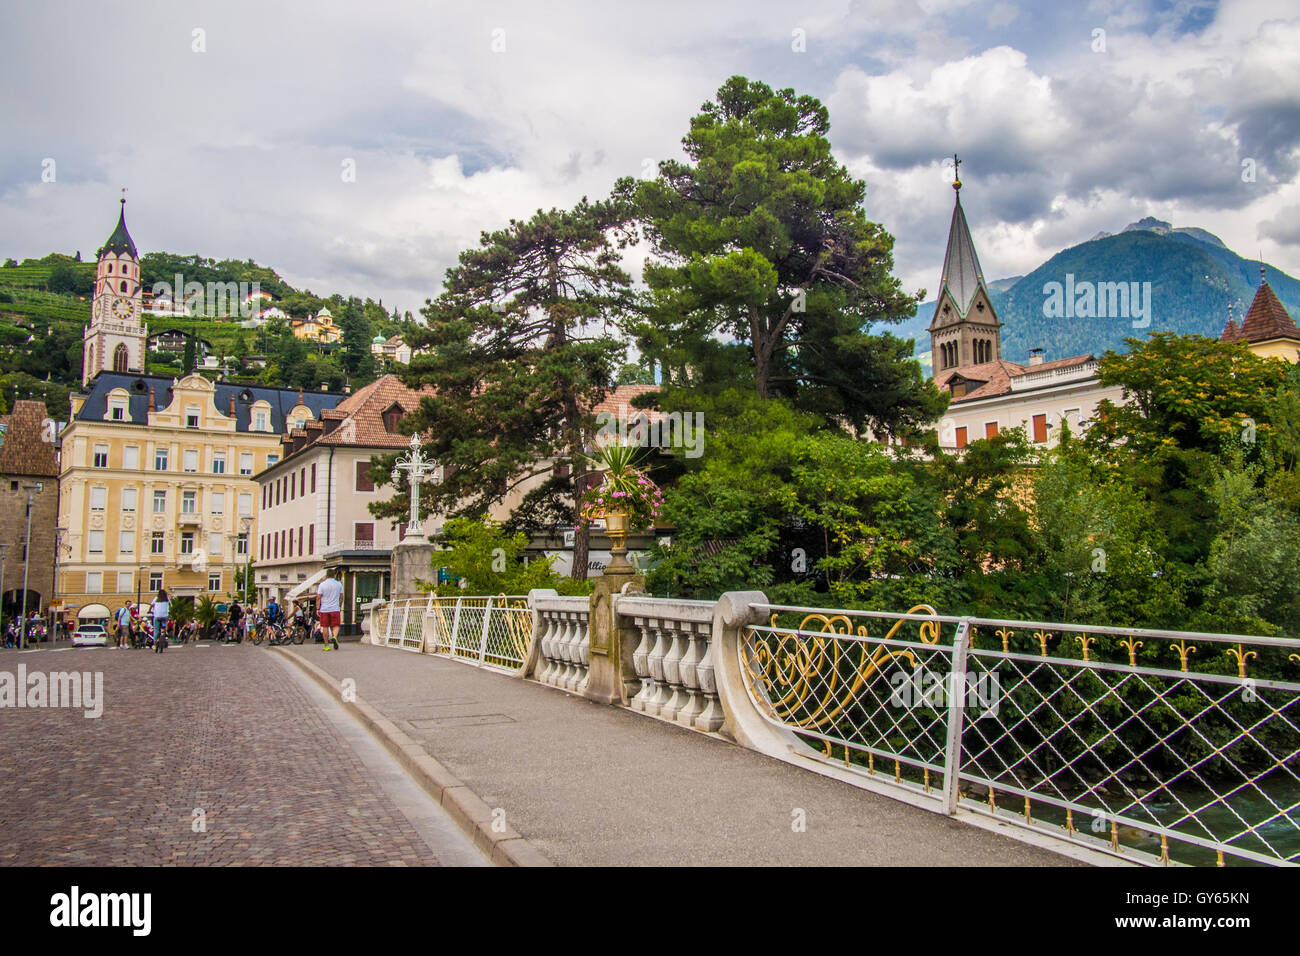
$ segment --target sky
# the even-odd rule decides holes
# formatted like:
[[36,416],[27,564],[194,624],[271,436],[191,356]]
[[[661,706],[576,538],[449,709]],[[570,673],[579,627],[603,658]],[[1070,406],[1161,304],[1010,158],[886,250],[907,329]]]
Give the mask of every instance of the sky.
[[692,115],[734,73],[817,97],[829,108],[834,154],[867,186],[866,211],[895,237],[895,272],[907,292],[936,292],[952,205],[952,154],[961,156],[962,199],[987,279],[1024,274],[1061,249],[1146,216],[1210,230],[1243,256],[1259,255],[1291,275],[1300,274],[1300,13],[1294,0],[1012,2],[1008,0],[853,0],[623,3],[619,2],[474,3],[196,0],[45,0],[0,7],[0,255],[22,259],[59,251],[91,257],[113,229],[124,185],[129,229],[140,250],[255,260],[320,296],[340,291],[413,312],[439,291],[446,269],[483,233],[548,208],[606,195],[619,176],[652,174],[658,160],[676,156]]

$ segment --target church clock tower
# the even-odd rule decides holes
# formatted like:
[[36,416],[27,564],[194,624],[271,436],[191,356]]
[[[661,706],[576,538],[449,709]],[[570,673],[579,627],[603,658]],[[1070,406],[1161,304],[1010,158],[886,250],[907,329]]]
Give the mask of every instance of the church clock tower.
[[138,252],[124,222],[124,197],[118,223],[105,245],[99,250],[91,320],[83,337],[83,386],[102,371],[142,373],[145,367],[147,333],[143,323],[143,301]]

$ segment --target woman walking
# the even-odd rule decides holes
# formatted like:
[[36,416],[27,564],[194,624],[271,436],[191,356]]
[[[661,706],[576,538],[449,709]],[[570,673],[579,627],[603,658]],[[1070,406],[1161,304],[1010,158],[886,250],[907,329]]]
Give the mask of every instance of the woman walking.
[[152,607],[152,612],[154,620],[154,650],[160,654],[167,648],[167,636],[166,631],[169,613],[169,601],[165,589],[160,589]]

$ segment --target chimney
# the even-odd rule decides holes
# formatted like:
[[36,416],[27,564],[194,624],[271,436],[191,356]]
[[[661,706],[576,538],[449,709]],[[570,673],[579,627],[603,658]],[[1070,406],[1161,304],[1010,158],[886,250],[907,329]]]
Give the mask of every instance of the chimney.
[[1029,350],[1029,356],[1028,365],[1031,367],[1043,364],[1044,360],[1044,350],[1041,348],[1034,348]]
[[156,411],[155,394],[152,385],[149,389],[149,394],[148,411]]
[[236,403],[235,394],[232,392],[230,396],[228,417],[234,418],[236,415]]

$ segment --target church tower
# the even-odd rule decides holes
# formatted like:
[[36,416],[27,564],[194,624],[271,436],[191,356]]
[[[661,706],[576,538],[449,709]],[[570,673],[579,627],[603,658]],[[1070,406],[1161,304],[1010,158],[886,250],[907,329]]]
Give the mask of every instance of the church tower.
[[[960,201],[961,178],[956,174],[953,186],[956,198],[934,316],[929,326],[933,377],[943,373],[1001,360],[1000,322],[995,314]],[[961,161],[954,155],[955,168]]]
[[118,223],[105,245],[99,250],[91,319],[83,338],[83,386],[101,371],[144,372],[146,356],[146,330],[143,324],[143,301],[138,252],[124,223],[124,197]]

